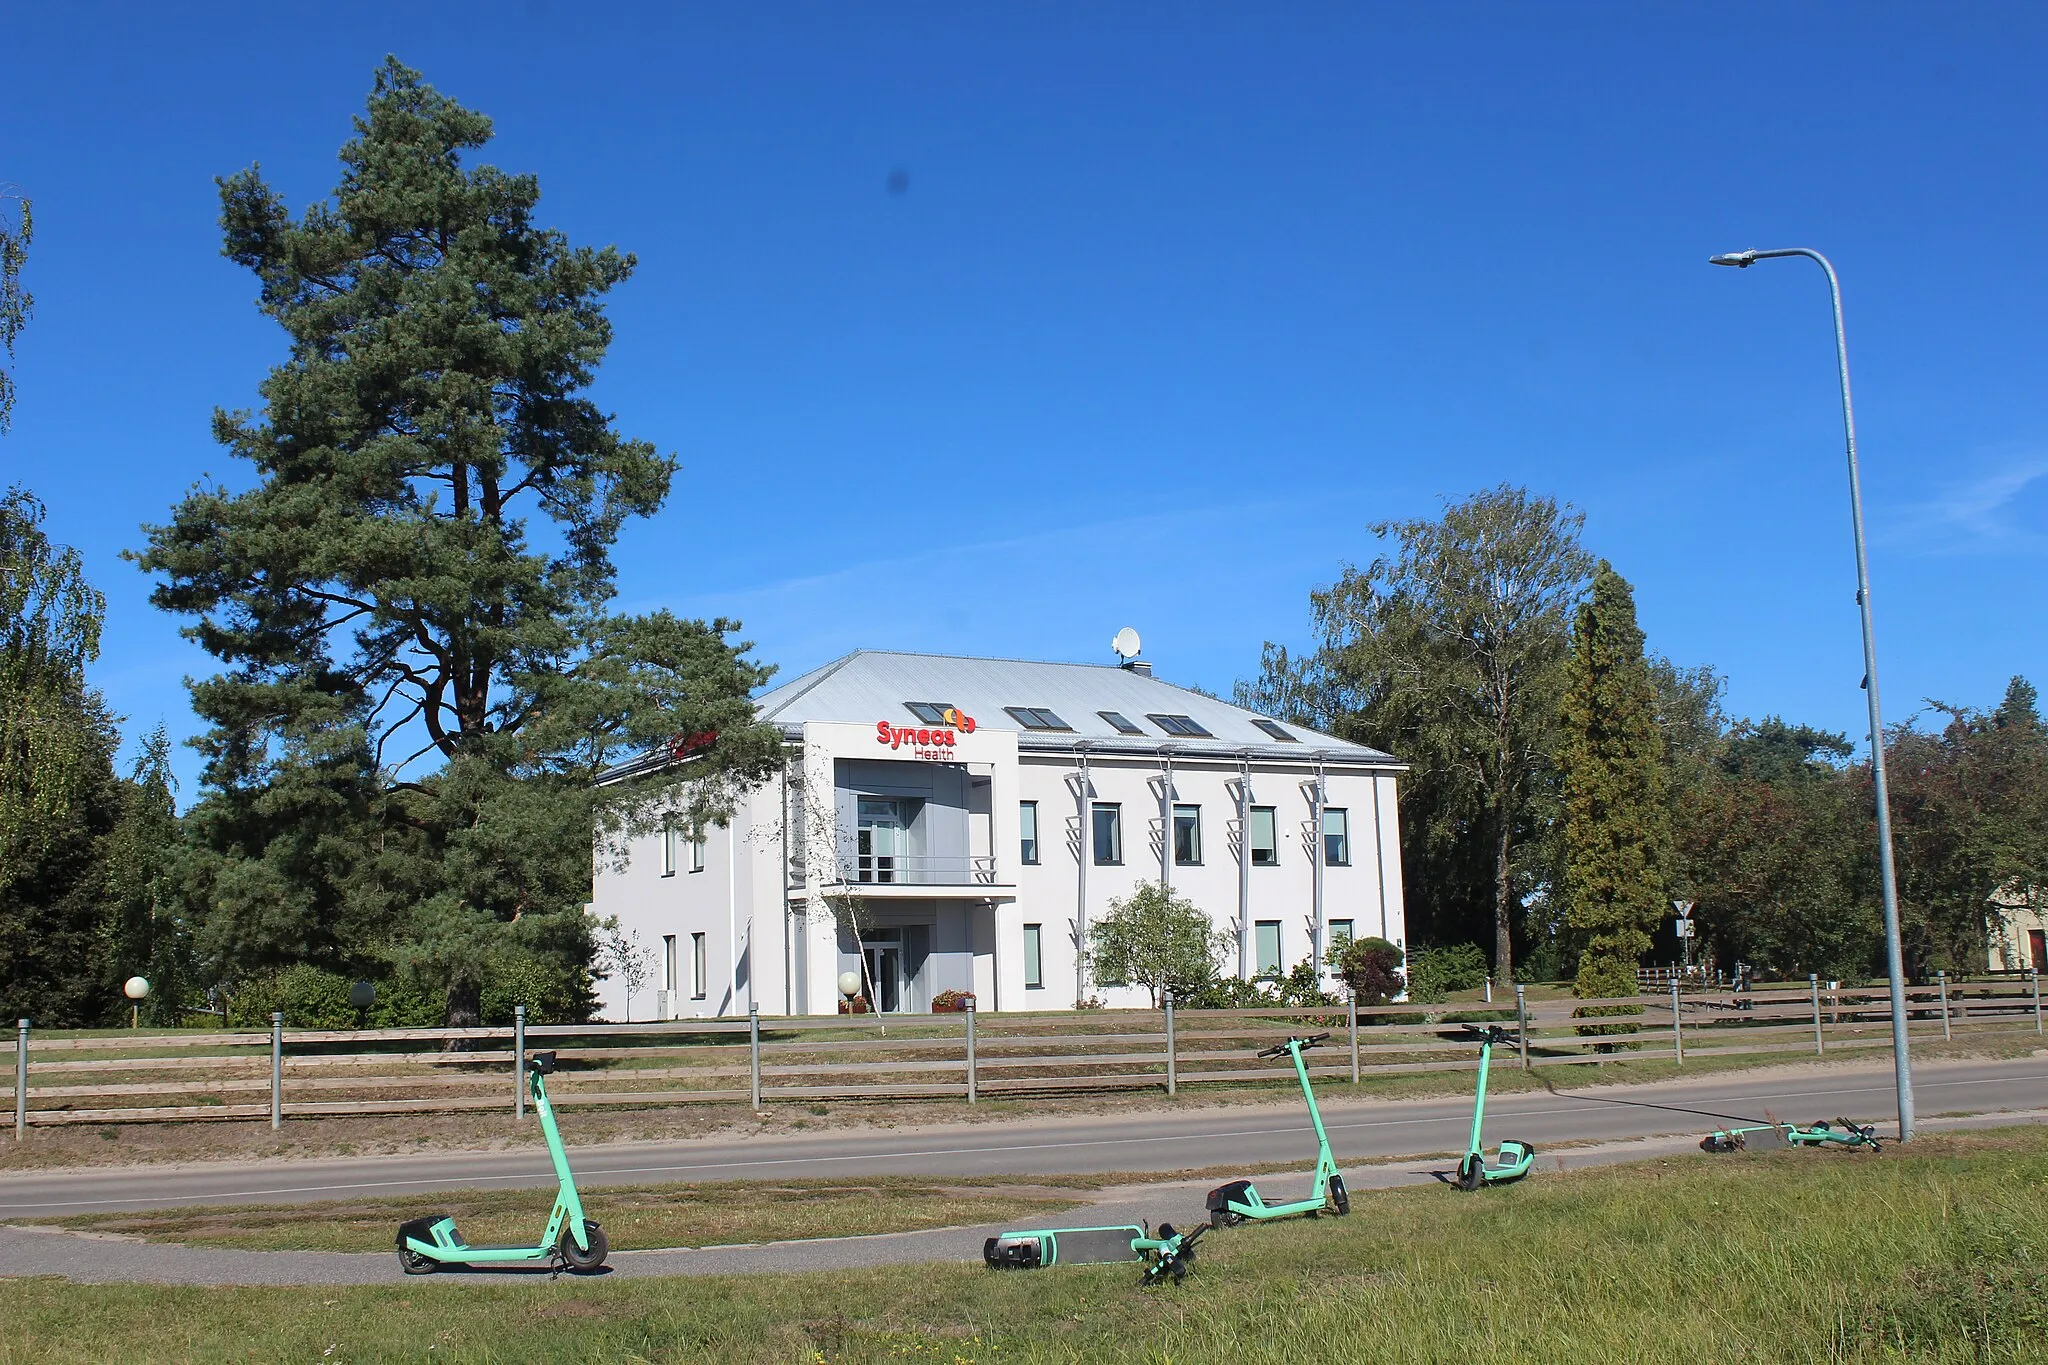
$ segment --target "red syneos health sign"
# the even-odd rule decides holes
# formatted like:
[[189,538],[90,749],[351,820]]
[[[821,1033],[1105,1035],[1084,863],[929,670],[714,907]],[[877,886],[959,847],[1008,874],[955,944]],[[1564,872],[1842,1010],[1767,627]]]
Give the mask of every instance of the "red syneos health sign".
[[877,721],[876,726],[877,742],[896,752],[908,747],[912,758],[940,761],[955,761],[954,749],[959,734],[972,734],[976,727],[976,720],[955,708],[949,708],[943,713],[946,725],[917,727],[895,725],[887,721]]

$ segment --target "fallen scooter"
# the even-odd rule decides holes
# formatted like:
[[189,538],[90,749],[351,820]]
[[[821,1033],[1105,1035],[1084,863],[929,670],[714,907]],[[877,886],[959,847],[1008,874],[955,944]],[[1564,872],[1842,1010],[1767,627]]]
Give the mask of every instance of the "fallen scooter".
[[417,1218],[401,1224],[396,1237],[397,1252],[405,1274],[426,1274],[443,1265],[488,1265],[546,1262],[555,1272],[565,1268],[580,1273],[596,1272],[604,1263],[609,1248],[602,1226],[585,1218],[543,1080],[557,1068],[555,1052],[540,1052],[528,1059],[526,1073],[529,1089],[558,1178],[558,1195],[546,1229],[536,1246],[474,1247],[465,1244],[452,1217],[445,1215]]
[[1262,1059],[1291,1055],[1318,1141],[1318,1159],[1312,1191],[1305,1199],[1282,1203],[1268,1203],[1249,1180],[1238,1180],[1211,1190],[1206,1197],[1211,1224],[1220,1229],[1250,1220],[1260,1221],[1303,1216],[1318,1216],[1327,1210],[1341,1216],[1349,1213],[1348,1193],[1332,1155],[1302,1054],[1330,1037],[1325,1033],[1306,1037],[1290,1037],[1284,1042],[1255,1054]]
[[1482,1143],[1483,1113],[1489,1075],[1491,1051],[1495,1045],[1519,1041],[1514,1033],[1498,1026],[1482,1027],[1467,1023],[1460,1034],[1451,1036],[1466,1040],[1476,1038],[1482,1043],[1472,1127],[1467,1151],[1460,1161],[1454,1182],[1458,1188],[1468,1191],[1478,1190],[1485,1185],[1510,1183],[1526,1176],[1532,1167],[1535,1150],[1532,1144],[1516,1140],[1503,1140],[1491,1163],[1486,1160]]
[[1156,1236],[1141,1226],[1121,1226],[1007,1231],[984,1242],[984,1261],[990,1269],[1039,1269],[1053,1266],[1141,1261],[1146,1264],[1140,1283],[1148,1287],[1170,1277],[1176,1283],[1183,1281],[1195,1258],[1195,1244],[1210,1225],[1204,1222],[1185,1232],[1178,1232],[1171,1223],[1161,1223]]
[[1776,1122],[1714,1131],[1701,1140],[1701,1149],[1711,1153],[1742,1151],[1758,1152],[1796,1148],[1815,1148],[1832,1145],[1881,1151],[1882,1145],[1874,1125],[1858,1125],[1846,1118],[1838,1117],[1831,1125],[1826,1119],[1804,1126]]

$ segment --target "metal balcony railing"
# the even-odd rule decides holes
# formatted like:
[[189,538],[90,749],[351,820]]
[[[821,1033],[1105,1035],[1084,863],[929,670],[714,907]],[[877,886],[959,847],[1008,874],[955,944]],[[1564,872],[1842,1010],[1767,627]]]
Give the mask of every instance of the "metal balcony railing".
[[991,855],[863,855],[841,858],[839,870],[842,882],[872,885],[915,885],[946,886],[989,885],[995,882],[995,858]]

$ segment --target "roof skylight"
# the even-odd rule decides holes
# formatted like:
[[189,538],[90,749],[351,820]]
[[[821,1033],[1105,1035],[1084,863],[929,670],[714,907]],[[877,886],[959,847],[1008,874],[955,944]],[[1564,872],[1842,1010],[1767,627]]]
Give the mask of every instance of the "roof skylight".
[[1148,718],[1166,734],[1178,737],[1212,737],[1211,732],[1188,716],[1180,714],[1148,714]]
[[1143,736],[1144,730],[1117,711],[1098,711],[1099,716],[1121,734],[1132,736]]
[[1006,712],[1014,718],[1027,730],[1048,731],[1070,731],[1072,727],[1054,712],[1045,707],[1005,707]]

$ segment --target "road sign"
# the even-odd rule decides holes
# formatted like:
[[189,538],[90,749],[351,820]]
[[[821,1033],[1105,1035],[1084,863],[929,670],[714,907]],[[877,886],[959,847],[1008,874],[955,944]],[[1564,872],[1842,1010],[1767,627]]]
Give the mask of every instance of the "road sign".
[[1679,919],[1675,925],[1677,936],[1683,938],[1689,938],[1694,936],[1694,925],[1690,919]]
[[1679,920],[1684,921],[1688,920],[1695,905],[1694,900],[1674,900],[1672,904]]

